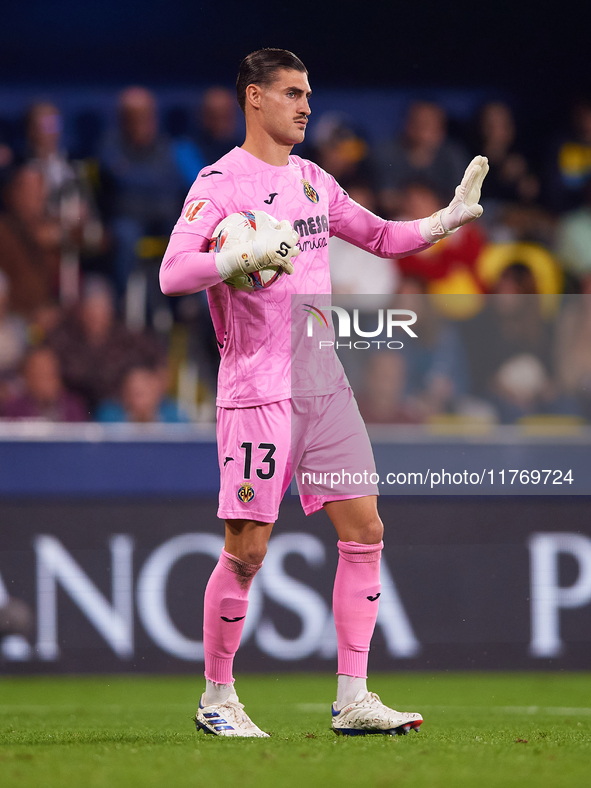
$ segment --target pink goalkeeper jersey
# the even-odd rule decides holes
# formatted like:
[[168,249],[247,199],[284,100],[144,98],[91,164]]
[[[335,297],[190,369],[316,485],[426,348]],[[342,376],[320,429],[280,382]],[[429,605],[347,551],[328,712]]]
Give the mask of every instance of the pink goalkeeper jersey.
[[[161,268],[160,279],[163,292],[172,296],[206,289],[221,360],[218,379],[217,405],[224,407],[253,407],[292,397],[292,295],[311,295],[310,303],[321,307],[327,304],[331,289],[327,238],[333,234],[381,257],[390,258],[412,253],[428,246],[419,231],[419,222],[387,222],[374,215],[352,200],[331,176],[315,164],[292,155],[287,166],[272,166],[240,148],[235,148],[217,162],[201,171],[190,190],[181,215],[173,231]],[[295,269],[292,275],[282,275],[269,288],[248,293],[238,291],[221,282],[215,263],[215,254],[207,252],[210,237],[218,223],[229,214],[244,210],[262,210],[279,220],[288,219],[299,235],[301,254],[293,260]],[[323,354],[321,374],[299,380],[297,394],[306,396],[327,394],[349,385],[336,354]]]

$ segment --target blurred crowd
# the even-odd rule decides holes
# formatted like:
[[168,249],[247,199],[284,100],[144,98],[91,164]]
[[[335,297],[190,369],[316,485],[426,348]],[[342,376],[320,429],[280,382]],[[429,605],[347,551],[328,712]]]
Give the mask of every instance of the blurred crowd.
[[[375,307],[415,303],[422,327],[419,340],[403,353],[371,352],[354,361],[344,359],[366,420],[381,423],[423,423],[445,417],[482,418],[509,424],[524,418],[560,416],[588,421],[591,413],[591,101],[577,100],[570,114],[533,138],[508,102],[488,101],[464,124],[448,118],[442,105],[421,99],[410,103],[397,133],[375,145],[358,118],[331,111],[313,118],[307,141],[294,152],[319,163],[362,205],[388,219],[410,220],[427,216],[448,203],[472,155],[487,155],[491,167],[483,191],[484,216],[423,253],[392,261],[378,259],[335,238],[329,242],[334,293],[342,298],[376,293]],[[118,94],[117,121],[112,128],[87,127],[74,151],[65,150],[61,109],[49,100],[33,104],[16,127],[0,121],[0,418],[8,420],[171,422],[212,420],[218,357],[204,293],[170,300],[159,293],[158,266],[187,191],[200,170],[243,141],[241,120],[233,92],[219,86],[207,89],[198,108],[179,108],[163,117],[153,92],[135,85]]]

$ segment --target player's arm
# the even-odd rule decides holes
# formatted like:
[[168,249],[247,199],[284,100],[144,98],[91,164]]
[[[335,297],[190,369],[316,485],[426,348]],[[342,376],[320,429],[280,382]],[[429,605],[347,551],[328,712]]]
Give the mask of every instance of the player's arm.
[[195,293],[217,284],[221,281],[220,275],[215,263],[215,256],[207,251],[208,239],[186,232],[173,232],[160,267],[160,286],[163,293],[169,296],[177,296]]
[[378,256],[390,258],[399,257],[418,252],[456,231],[460,227],[479,217],[482,213],[482,207],[478,204],[482,182],[488,170],[488,163],[486,158],[478,156],[469,165],[450,205],[429,217],[414,221],[385,221],[360,206],[345,195],[335,200],[331,206],[331,228],[337,236]]
[[257,228],[254,239],[215,253],[206,252],[209,239],[195,233],[181,232],[173,232],[160,269],[160,285],[163,293],[172,296],[191,294],[212,286],[240,273],[249,273],[273,265],[282,267],[287,274],[293,273],[293,264],[291,260],[299,254],[298,242],[299,238],[287,220],[274,224],[266,213],[255,211]]

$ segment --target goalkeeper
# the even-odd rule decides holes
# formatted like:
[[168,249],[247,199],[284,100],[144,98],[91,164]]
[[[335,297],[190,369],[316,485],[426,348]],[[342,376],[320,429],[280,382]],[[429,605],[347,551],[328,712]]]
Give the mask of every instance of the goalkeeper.
[[[281,500],[294,474],[299,484],[303,509],[307,515],[324,508],[337,531],[339,558],[332,600],[338,645],[336,700],[332,707],[331,726],[337,734],[352,735],[405,733],[422,725],[421,714],[393,711],[366,687],[368,652],[378,610],[383,526],[377,511],[377,486],[368,484],[361,490],[304,489],[302,477],[305,471],[338,467],[350,472],[375,470],[371,445],[337,355],[327,353],[321,386],[308,379],[292,397],[291,354],[291,295],[330,293],[328,236],[335,235],[381,257],[390,258],[420,251],[481,215],[480,189],[489,166],[480,155],[471,162],[449,206],[416,222],[386,222],[353,202],[333,178],[317,165],[290,154],[294,145],[303,141],[310,113],[308,72],[299,58],[284,49],[262,49],[247,56],[241,64],[237,81],[237,97],[246,119],[246,142],[200,172],[188,195],[161,266],[161,288],[169,296],[206,290],[221,356],[217,396],[217,433],[221,483],[218,516],[225,521],[225,547],[206,587],[204,607],[205,688],[196,717],[197,728],[219,736],[262,737],[268,736],[250,720],[236,694],[232,669],[247,610],[249,588],[263,561]],[[210,255],[207,250],[214,228],[230,213],[253,210],[257,227],[254,240]],[[271,265],[283,267],[285,273],[271,287],[250,294],[227,286],[223,280]]]

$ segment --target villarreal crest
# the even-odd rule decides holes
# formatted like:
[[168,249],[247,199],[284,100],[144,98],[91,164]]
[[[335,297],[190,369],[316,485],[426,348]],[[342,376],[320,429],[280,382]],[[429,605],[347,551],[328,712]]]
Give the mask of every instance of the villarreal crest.
[[311,201],[316,204],[319,202],[319,196],[316,190],[312,186],[308,180],[302,179],[303,188],[305,196]]
[[254,489],[250,483],[245,482],[238,488],[237,495],[238,499],[243,503],[248,503],[252,501],[255,497],[255,493]]

